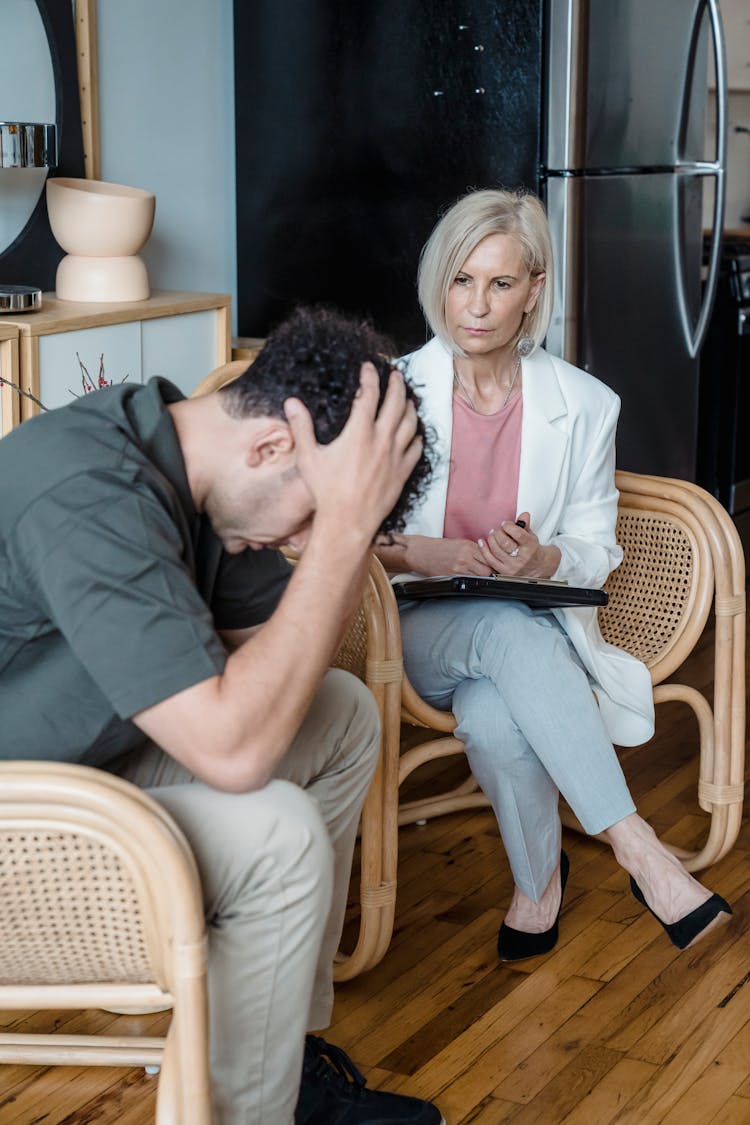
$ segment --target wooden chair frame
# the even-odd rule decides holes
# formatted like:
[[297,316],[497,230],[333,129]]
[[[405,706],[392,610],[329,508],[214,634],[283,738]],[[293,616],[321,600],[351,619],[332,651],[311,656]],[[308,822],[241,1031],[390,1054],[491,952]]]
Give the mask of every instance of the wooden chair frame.
[[[160,1066],[156,1119],[159,1125],[210,1125],[212,1119],[208,1054],[207,949],[200,883],[192,853],[180,829],[160,805],[129,782],[98,770],[67,763],[12,761],[0,763],[0,835],[8,851],[15,839],[28,851],[43,847],[37,841],[51,839],[54,850],[92,848],[107,861],[95,869],[102,893],[90,907],[73,875],[62,889],[49,886],[43,853],[37,858],[34,875],[27,881],[12,880],[11,893],[26,900],[28,911],[36,915],[35,941],[50,952],[46,969],[21,983],[29,953],[30,932],[12,933],[5,925],[0,960],[0,1000],[1,1009],[133,1009],[148,1013],[173,1008],[167,1038],[5,1033],[0,1035],[0,1064]],[[93,914],[79,945],[68,948],[57,939],[55,903],[81,895],[81,914]],[[102,967],[94,974],[87,963],[86,939],[96,939],[105,915],[109,932],[119,935],[106,956],[112,960],[111,979],[102,980]],[[117,890],[125,884],[136,909],[117,909]],[[132,952],[137,937],[142,937],[148,972]],[[132,980],[123,969],[132,962]]]
[[[644,660],[652,676],[655,703],[678,700],[690,706],[697,720],[700,744],[698,803],[711,816],[704,844],[692,853],[673,848],[691,872],[701,870],[724,856],[737,840],[742,814],[744,786],[745,718],[745,563],[739,536],[726,510],[704,490],[688,482],[626,472],[617,472],[620,519],[672,520],[690,546],[690,584],[679,621],[662,643],[645,642],[645,623],[632,613],[624,629],[618,619],[620,607],[627,597],[630,578],[628,556],[610,579],[611,606],[599,616],[604,637]],[[426,761],[463,752],[463,744],[452,735],[457,723],[452,714],[436,710],[422,700],[404,676],[401,713],[406,722],[440,734],[405,752],[400,759],[399,784]],[[471,775],[462,784],[444,794],[401,804],[397,822],[402,825],[456,810],[487,806],[488,801]],[[699,691],[672,678],[698,642],[713,605],[715,629],[713,707]],[[567,826],[579,828],[571,813],[562,815]]]
[[[350,956],[339,955],[334,966],[334,980],[348,980],[379,963],[388,948],[394,924],[397,870],[397,803],[390,796],[398,791],[401,694],[403,667],[399,621],[389,580],[379,560],[372,555],[368,580],[358,618],[351,627],[335,661],[336,666],[345,668],[360,677],[375,697],[381,720],[381,749],[376,770],[363,806],[360,829],[360,929],[356,945]],[[358,635],[364,630],[366,634],[366,648],[363,659]]]

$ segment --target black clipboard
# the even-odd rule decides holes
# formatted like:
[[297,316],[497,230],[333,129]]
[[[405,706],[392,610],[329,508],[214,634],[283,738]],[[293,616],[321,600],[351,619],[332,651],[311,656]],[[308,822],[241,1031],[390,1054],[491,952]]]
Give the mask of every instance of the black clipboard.
[[598,607],[608,605],[608,594],[605,590],[576,587],[561,581],[519,577],[481,577],[469,575],[454,575],[397,580],[392,584],[397,599],[404,601],[451,597],[485,597],[519,601],[536,608],[557,608],[581,606]]

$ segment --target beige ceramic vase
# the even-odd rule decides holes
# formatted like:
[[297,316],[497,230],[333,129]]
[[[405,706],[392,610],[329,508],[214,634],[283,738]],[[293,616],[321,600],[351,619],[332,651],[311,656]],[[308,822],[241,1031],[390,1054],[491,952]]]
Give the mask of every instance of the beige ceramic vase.
[[142,189],[100,181],[72,178],[50,178],[46,184],[48,214],[53,235],[67,255],[59,264],[56,277],[56,296],[64,300],[90,302],[144,301],[150,294],[147,270],[138,253],[149,237],[153,224],[156,196]]

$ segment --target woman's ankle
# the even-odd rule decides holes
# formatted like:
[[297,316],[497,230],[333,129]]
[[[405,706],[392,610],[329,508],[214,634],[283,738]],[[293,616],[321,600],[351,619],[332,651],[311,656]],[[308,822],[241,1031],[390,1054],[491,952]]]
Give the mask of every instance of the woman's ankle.
[[514,887],[514,893],[505,920],[506,924],[515,929],[527,932],[544,932],[552,926],[559,910],[561,893],[560,864],[553,872],[543,893],[538,900],[534,900],[517,886]]
[[611,847],[617,863],[637,880],[648,860],[650,865],[661,862],[674,863],[674,858],[661,842],[652,827],[637,813],[633,813],[606,829],[603,835]]

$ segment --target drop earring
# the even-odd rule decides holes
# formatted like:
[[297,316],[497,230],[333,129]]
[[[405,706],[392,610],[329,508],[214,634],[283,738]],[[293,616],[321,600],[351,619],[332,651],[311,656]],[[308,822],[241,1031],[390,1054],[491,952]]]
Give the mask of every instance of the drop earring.
[[519,356],[524,357],[528,356],[531,353],[535,346],[534,339],[530,336],[524,335],[517,341],[516,348]]

